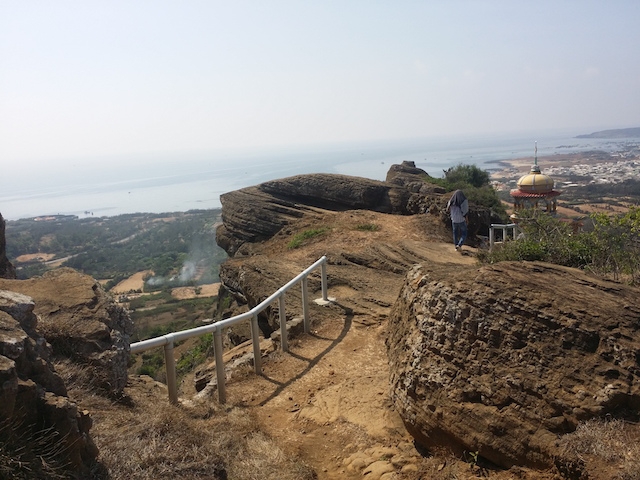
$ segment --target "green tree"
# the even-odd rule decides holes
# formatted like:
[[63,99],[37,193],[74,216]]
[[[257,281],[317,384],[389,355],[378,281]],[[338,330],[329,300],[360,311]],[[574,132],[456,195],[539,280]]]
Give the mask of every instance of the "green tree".
[[490,185],[490,176],[489,172],[481,169],[475,165],[466,165],[461,163],[444,171],[445,179],[449,184],[456,186],[456,188],[461,188],[461,186],[467,186],[469,185],[478,188]]
[[458,189],[463,190],[470,203],[490,209],[494,214],[506,219],[507,216],[505,208],[496,191],[492,186],[490,180],[490,173],[473,165],[459,164],[444,171],[445,176],[441,179],[431,179],[431,181],[443,187],[448,191],[452,191]]

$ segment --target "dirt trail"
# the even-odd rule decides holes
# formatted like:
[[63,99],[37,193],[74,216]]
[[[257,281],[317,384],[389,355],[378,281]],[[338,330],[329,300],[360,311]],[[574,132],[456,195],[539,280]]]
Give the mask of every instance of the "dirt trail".
[[[414,477],[424,459],[416,450],[397,413],[393,410],[389,395],[389,373],[385,345],[387,316],[391,307],[382,307],[372,315],[353,315],[334,304],[330,309],[336,313],[313,327],[312,332],[290,340],[290,352],[275,351],[263,365],[263,375],[257,377],[248,371],[235,374],[227,383],[228,404],[246,406],[255,414],[263,429],[271,435],[284,450],[300,457],[317,471],[319,480],[360,479],[365,475],[370,480]],[[468,264],[475,263],[474,252],[471,248],[461,255],[451,244],[425,244],[422,254],[434,262]],[[350,293],[337,288],[328,292],[341,304],[341,296]],[[408,476],[398,477],[398,472],[405,472]]]

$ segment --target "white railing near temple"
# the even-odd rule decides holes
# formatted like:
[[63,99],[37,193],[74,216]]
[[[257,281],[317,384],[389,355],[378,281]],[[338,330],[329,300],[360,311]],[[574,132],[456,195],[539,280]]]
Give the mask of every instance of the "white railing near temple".
[[130,345],[131,354],[139,353],[154,348],[164,346],[164,352],[168,392],[171,403],[178,403],[175,359],[173,351],[176,342],[213,332],[218,394],[219,403],[226,403],[225,374],[223,356],[222,333],[224,328],[229,327],[243,321],[251,320],[251,332],[253,345],[254,369],[257,374],[261,373],[261,357],[258,322],[258,314],[264,310],[272,303],[278,300],[279,304],[280,336],[283,351],[288,351],[285,304],[284,297],[285,293],[295,285],[300,282],[302,290],[302,303],[304,331],[308,333],[310,329],[307,280],[308,275],[317,268],[321,267],[321,278],[322,298],[315,300],[316,304],[325,305],[336,300],[327,296],[327,278],[326,271],[327,258],[325,255],[266,299],[249,311],[231,318],[207,325],[187,330],[176,332],[134,343]]
[[517,237],[517,224],[513,223],[508,224],[491,224],[489,231],[489,245],[490,251],[496,242],[496,231],[499,230],[502,232],[502,242],[506,241],[508,237],[508,232],[511,231],[512,238],[515,240]]

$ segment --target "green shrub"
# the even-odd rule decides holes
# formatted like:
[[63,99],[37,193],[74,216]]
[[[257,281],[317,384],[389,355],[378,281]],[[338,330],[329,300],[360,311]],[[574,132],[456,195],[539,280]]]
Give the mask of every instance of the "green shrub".
[[506,210],[497,193],[490,183],[490,172],[481,169],[474,165],[468,165],[460,164],[444,171],[446,177],[442,178],[430,178],[425,180],[429,182],[440,186],[450,192],[458,189],[463,190],[470,204],[484,207],[490,210],[496,215],[504,219],[507,218]]
[[325,227],[321,228],[306,230],[295,235],[288,244],[288,249],[295,249],[300,247],[306,241],[313,238],[324,235],[329,229]]
[[587,269],[603,276],[610,276],[617,280],[624,276],[632,283],[638,283],[640,279],[640,208],[634,206],[625,215],[611,216],[600,214],[591,215],[594,230],[575,233],[569,224],[539,211],[522,211],[518,213],[519,219],[518,226],[522,234],[520,239],[506,242],[491,252],[484,252],[478,256],[481,261],[489,263],[508,260],[521,261],[539,260],[567,266]]
[[213,333],[209,333],[199,337],[197,344],[182,355],[178,361],[176,366],[178,374],[183,374],[187,373],[200,364],[211,354],[213,353]]
[[490,185],[490,172],[481,169],[475,165],[465,165],[461,163],[456,166],[448,169],[444,171],[445,175],[445,180],[451,185],[466,185],[478,188]]

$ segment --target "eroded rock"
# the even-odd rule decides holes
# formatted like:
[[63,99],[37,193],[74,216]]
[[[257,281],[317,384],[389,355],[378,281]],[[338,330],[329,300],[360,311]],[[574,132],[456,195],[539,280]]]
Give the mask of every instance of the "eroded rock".
[[76,405],[66,397],[66,386],[54,370],[50,360],[50,345],[37,332],[37,320],[32,299],[22,294],[0,290],[0,445],[4,454],[10,455],[13,460],[14,473],[28,472],[36,478],[44,478],[50,475],[58,476],[71,472],[82,476],[87,474],[97,456],[98,452],[89,434],[91,422],[86,412],[78,412]]
[[481,456],[500,466],[523,465],[545,467],[552,465],[558,437],[574,430],[579,422],[589,418],[640,411],[640,351],[637,338],[640,327],[639,289],[593,278],[577,270],[548,264],[505,262],[493,266],[442,271],[424,266],[416,266],[410,272],[391,314],[387,344],[390,364],[393,400],[409,431],[419,443],[427,447],[447,445],[456,451],[478,452]]
[[245,188],[221,195],[223,225],[217,229],[216,242],[232,257],[243,245],[266,240],[278,232],[282,227],[304,215],[311,215],[317,210],[343,211],[353,209],[362,209],[387,213],[406,214],[406,204],[410,194],[404,187],[365,178],[331,174],[311,174],[290,177],[263,183],[257,186]]
[[39,318],[37,330],[53,346],[53,352],[56,356],[65,357],[90,367],[95,386],[117,397],[126,385],[130,338],[133,326],[128,313],[111,299],[93,278],[68,268],[49,271],[42,276],[24,280],[0,280],[0,288],[28,295],[36,302],[32,310]]

